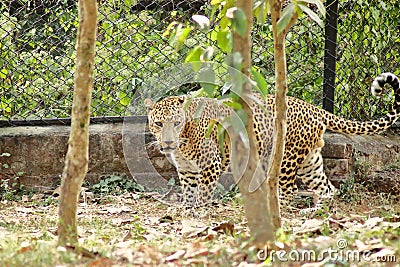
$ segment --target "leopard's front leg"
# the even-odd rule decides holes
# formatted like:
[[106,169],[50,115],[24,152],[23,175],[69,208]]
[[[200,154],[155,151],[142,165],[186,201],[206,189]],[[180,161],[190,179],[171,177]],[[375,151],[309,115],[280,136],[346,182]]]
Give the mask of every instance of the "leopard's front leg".
[[221,174],[221,161],[219,160],[215,160],[212,164],[206,167],[202,170],[198,185],[198,190],[197,195],[196,206],[201,206],[211,202],[212,201],[213,193],[215,192],[217,185],[218,180]]
[[196,205],[196,201],[198,190],[198,182],[201,178],[201,172],[199,171],[192,171],[188,170],[178,169],[178,174],[180,181],[182,192],[182,197],[181,201],[183,205],[188,206],[194,206]]

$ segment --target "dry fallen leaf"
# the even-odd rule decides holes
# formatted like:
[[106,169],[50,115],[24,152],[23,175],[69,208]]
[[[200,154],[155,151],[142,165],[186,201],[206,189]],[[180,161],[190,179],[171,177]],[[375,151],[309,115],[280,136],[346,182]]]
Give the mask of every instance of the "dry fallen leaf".
[[378,239],[370,241],[369,242],[368,244],[365,243],[358,239],[354,241],[354,244],[359,252],[370,251],[377,249],[379,249],[383,248],[383,244],[382,244],[381,240]]
[[366,222],[365,220],[364,226],[371,229],[378,225],[382,222],[383,222],[383,218],[379,217],[371,217],[373,218],[369,218]]
[[183,236],[189,239],[191,238],[198,237],[207,236],[209,228],[208,226],[204,227],[203,227],[199,229],[195,229],[191,232],[186,233],[182,234],[185,235]]
[[183,220],[181,221],[182,225],[182,229],[181,232],[184,237],[193,236],[197,236],[197,234],[206,231],[208,228],[208,226],[205,226],[205,224],[201,222],[193,220]]
[[17,252],[20,253],[25,253],[33,250],[33,248],[31,244],[27,241],[23,241],[20,245],[21,249]]
[[95,260],[91,262],[86,265],[88,267],[105,267],[112,266],[114,263],[114,261],[109,258],[103,257],[96,259]]
[[130,263],[133,263],[134,261],[134,253],[135,255],[134,249],[130,248],[123,247],[125,248],[120,248],[114,251],[112,254],[114,258],[119,259],[125,260]]
[[400,228],[400,222],[382,222],[380,225],[383,227],[389,227],[395,229]]
[[158,264],[162,258],[162,255],[158,249],[152,246],[148,245],[139,245],[137,248],[138,251],[143,253],[145,258],[148,260],[146,261],[152,263],[156,263]]
[[174,261],[179,259],[183,257],[184,254],[185,256],[186,251],[184,250],[179,250],[174,253],[168,256],[164,259],[167,262]]
[[308,233],[315,232],[321,229],[322,229],[324,222],[323,220],[313,219],[309,219],[311,220],[307,220],[299,227],[294,227],[293,229],[294,233]]
[[31,208],[23,207],[17,207],[16,206],[15,211],[25,213],[35,213],[35,210]]
[[131,218],[128,219],[116,217],[117,218],[112,218],[111,220],[112,224],[117,225],[115,226],[119,226],[132,223],[133,222],[137,221],[137,219],[135,218],[131,219]]
[[211,229],[208,229],[207,232],[207,234],[200,239],[203,241],[209,241],[213,239],[217,236],[218,233],[215,231]]
[[202,246],[200,242],[196,241],[197,242],[189,243],[187,246],[186,254],[184,256],[186,259],[195,257],[200,256],[204,256],[208,254],[209,253],[209,249],[207,248],[202,247]]
[[119,242],[114,245],[117,248],[128,248],[132,246],[134,246],[132,245],[136,242],[133,240],[129,240],[127,241]]
[[233,235],[234,231],[234,225],[232,223],[228,222],[223,222],[218,225],[215,227],[211,229],[217,232],[220,231],[221,231],[227,234]]

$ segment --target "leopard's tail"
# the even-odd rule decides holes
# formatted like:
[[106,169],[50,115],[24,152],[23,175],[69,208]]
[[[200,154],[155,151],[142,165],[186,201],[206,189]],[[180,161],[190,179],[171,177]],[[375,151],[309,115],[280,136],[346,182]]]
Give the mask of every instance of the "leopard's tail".
[[399,78],[391,73],[383,73],[376,77],[372,83],[371,89],[371,93],[376,96],[380,96],[383,90],[385,84],[389,84],[393,87],[395,97],[393,107],[386,115],[378,119],[366,122],[352,121],[336,117],[336,116],[330,113],[326,112],[325,117],[324,115],[326,128],[333,131],[338,132],[349,134],[369,134],[378,133],[390,127],[394,123],[400,115],[400,95]]

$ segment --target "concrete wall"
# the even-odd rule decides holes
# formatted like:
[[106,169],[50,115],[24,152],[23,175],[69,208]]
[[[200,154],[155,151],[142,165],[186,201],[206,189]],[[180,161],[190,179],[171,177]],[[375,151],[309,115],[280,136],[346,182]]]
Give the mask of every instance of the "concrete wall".
[[[102,175],[112,174],[133,176],[142,183],[157,184],[167,182],[159,177],[158,172],[167,179],[176,175],[174,168],[158,151],[151,143],[151,137],[145,129],[146,121],[144,117],[134,117],[125,123],[107,124],[94,124],[90,126],[90,161],[87,179],[92,182],[99,180]],[[51,188],[60,184],[60,176],[62,172],[69,134],[69,126],[22,127],[16,127],[0,128],[0,154],[9,153],[10,157],[4,156],[0,157],[0,180],[15,177],[17,172],[23,172],[19,181],[26,186],[41,189]],[[392,162],[400,162],[400,135],[377,136],[348,136],[330,133],[325,133],[325,145],[323,152],[326,172],[329,178],[336,183],[348,178],[355,168],[356,164],[367,162],[373,166],[383,166],[388,165]],[[400,178],[397,171],[392,178]]]

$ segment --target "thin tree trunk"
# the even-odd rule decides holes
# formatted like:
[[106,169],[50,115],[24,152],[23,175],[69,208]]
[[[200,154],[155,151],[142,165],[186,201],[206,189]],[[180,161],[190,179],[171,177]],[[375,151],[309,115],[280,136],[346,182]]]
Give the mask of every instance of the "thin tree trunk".
[[[267,183],[262,183],[255,191],[250,192],[250,185],[253,179],[260,181],[264,180],[265,175],[264,171],[258,166],[259,160],[255,139],[253,125],[253,118],[250,106],[253,101],[247,96],[252,94],[252,89],[249,83],[245,81],[242,95],[240,100],[243,107],[247,114],[247,123],[246,128],[249,139],[249,158],[246,157],[246,147],[238,135],[231,136],[232,140],[232,165],[236,167],[239,166],[247,166],[242,178],[238,182],[239,189],[243,198],[245,212],[249,227],[256,245],[262,246],[274,239],[274,230],[271,225],[268,196],[268,192]],[[251,65],[251,49],[250,30],[252,23],[252,10],[253,4],[251,0],[237,0],[236,6],[245,12],[247,19],[247,30],[245,35],[241,36],[234,32],[234,38],[233,51],[241,54],[243,58],[242,67],[242,71],[244,75],[249,76],[249,72]]]
[[276,90],[275,95],[275,135],[276,140],[272,165],[268,177],[268,183],[270,191],[270,210],[272,217],[272,223],[275,230],[281,226],[281,222],[279,206],[278,189],[279,178],[282,161],[283,161],[285,145],[285,139],[287,128],[287,78],[286,58],[285,47],[285,38],[287,31],[294,23],[297,19],[297,14],[296,12],[289,24],[281,33],[277,34],[277,23],[281,15],[282,6],[280,0],[270,0],[272,28],[273,30],[274,44],[275,80],[276,82],[275,86]]
[[68,143],[68,147],[62,179],[60,201],[59,207],[58,240],[59,245],[78,245],[77,220],[77,209],[79,194],[83,180],[87,172],[89,156],[88,150],[89,140],[90,107],[93,81],[93,72],[95,49],[95,43],[97,23],[97,4],[96,0],[79,0],[78,4],[79,8],[79,23],[77,43],[76,66],[74,81],[74,90],[70,136]]

